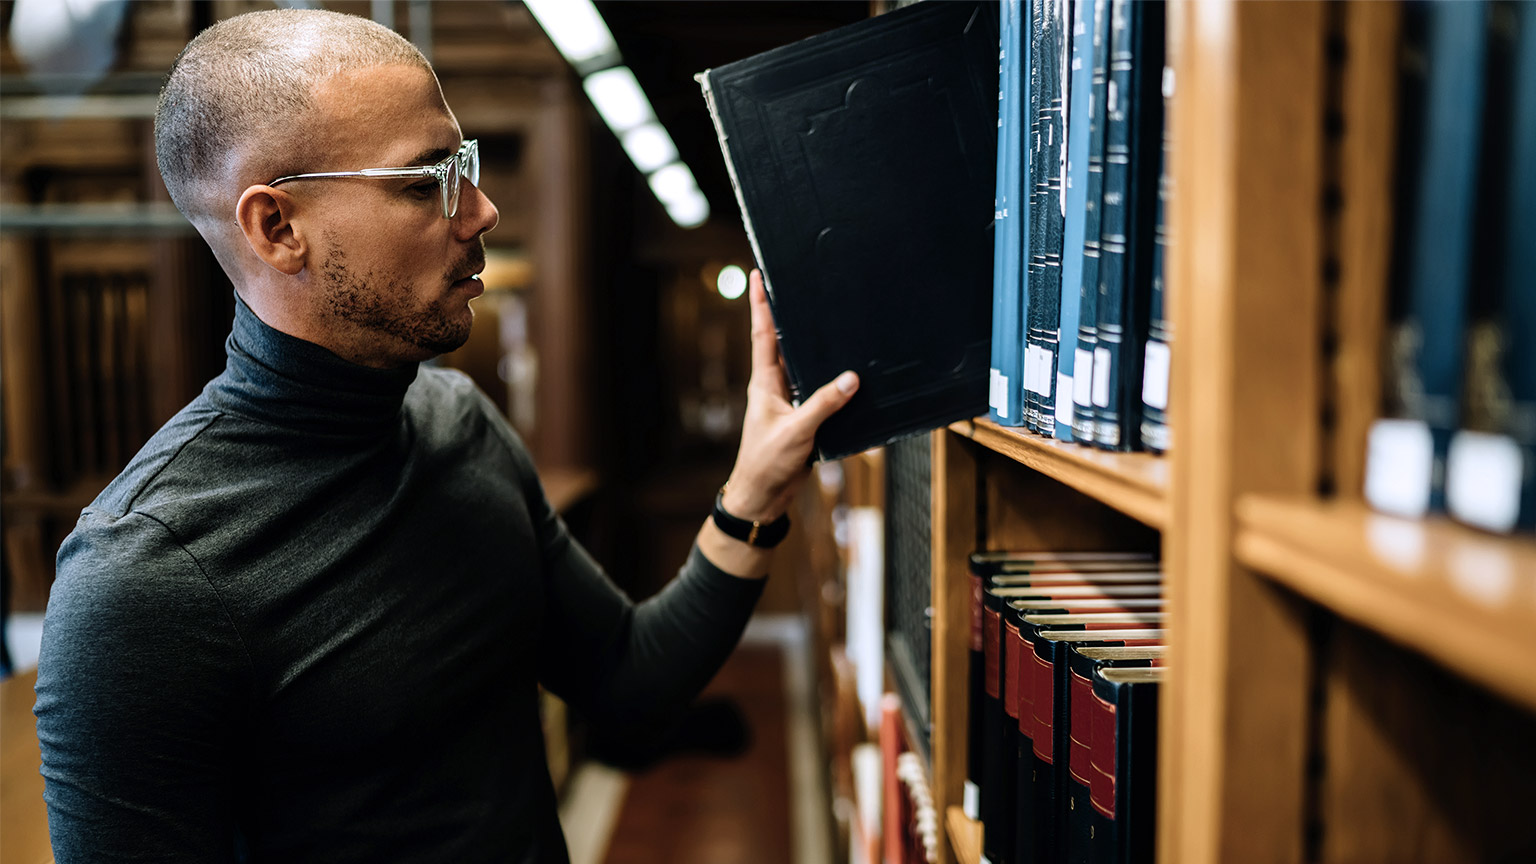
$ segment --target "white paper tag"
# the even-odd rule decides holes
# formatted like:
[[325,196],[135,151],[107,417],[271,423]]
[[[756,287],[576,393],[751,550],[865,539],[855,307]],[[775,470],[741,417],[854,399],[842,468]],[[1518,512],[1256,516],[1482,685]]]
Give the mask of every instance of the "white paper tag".
[[1037,392],[1033,382],[1036,374],[1036,356],[1032,345],[1025,344],[1023,347],[1024,353],[1021,385],[1024,392]]
[[1110,388],[1111,354],[1107,348],[1100,347],[1095,349],[1094,354],[1092,392],[1092,404],[1097,407],[1108,407],[1110,399]]
[[1091,406],[1091,386],[1094,379],[1093,368],[1094,358],[1092,352],[1079,348],[1074,351],[1074,370],[1072,396],[1073,403],[1085,407]]
[[1073,376],[1061,373],[1057,373],[1057,398],[1055,402],[1055,416],[1057,423],[1070,427],[1073,415],[1072,399],[1067,398],[1067,394],[1072,393],[1074,388]]
[[1169,346],[1162,341],[1152,340],[1146,344],[1145,353],[1143,385],[1143,400],[1147,405],[1160,410],[1166,410],[1168,406],[1168,397],[1171,354]]
[[966,780],[963,789],[963,809],[966,816],[974,821],[980,819],[979,807],[980,789],[974,781]]
[[1049,350],[1037,344],[1030,349],[1034,352],[1034,366],[1033,391],[1043,397],[1049,397],[1051,392],[1051,356]]
[[1519,515],[1523,462],[1520,447],[1508,436],[1460,430],[1451,441],[1447,462],[1446,499],[1448,512],[1459,521],[1491,531],[1506,533],[1513,529]]
[[1008,413],[1008,378],[997,369],[992,369],[990,373],[989,388],[989,406],[1005,417]]
[[1427,512],[1430,497],[1433,466],[1433,442],[1428,426],[1422,421],[1394,419],[1380,419],[1373,424],[1369,435],[1365,487],[1366,498],[1373,507],[1383,512],[1410,518],[1420,518]]

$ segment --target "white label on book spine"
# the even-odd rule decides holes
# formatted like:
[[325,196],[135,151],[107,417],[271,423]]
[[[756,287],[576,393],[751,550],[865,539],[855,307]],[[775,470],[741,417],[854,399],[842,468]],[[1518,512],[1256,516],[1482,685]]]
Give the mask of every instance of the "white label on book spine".
[[1379,419],[1372,425],[1368,440],[1365,492],[1368,502],[1380,511],[1410,518],[1420,518],[1427,512],[1430,497],[1433,466],[1433,442],[1428,426],[1421,421],[1394,419]]
[[1107,348],[1099,347],[1094,352],[1092,392],[1092,404],[1097,407],[1105,408],[1109,405],[1110,393],[1111,354]]
[[1072,400],[1066,398],[1066,394],[1072,393],[1074,389],[1073,376],[1057,372],[1057,398],[1055,402],[1055,416],[1057,423],[1070,427],[1073,416]]
[[1008,413],[1008,378],[997,369],[992,369],[990,373],[989,390],[989,406],[1005,417]]
[[963,794],[963,809],[966,816],[974,821],[980,819],[979,805],[980,793],[979,787],[974,781],[968,780],[964,783]]
[[1166,410],[1168,406],[1168,399],[1171,352],[1167,343],[1151,339],[1146,345],[1145,352],[1143,387],[1143,401],[1147,405],[1160,410]]
[[1085,407],[1091,406],[1091,386],[1094,379],[1093,368],[1094,359],[1091,351],[1079,348],[1074,351],[1074,370],[1072,396],[1073,403]]
[[1446,502],[1449,513],[1459,521],[1491,531],[1506,533],[1513,529],[1519,514],[1523,461],[1519,446],[1508,436],[1468,431],[1457,432],[1451,442],[1447,461]]
[[1051,356],[1049,350],[1039,345],[1029,347],[1031,353],[1032,369],[1029,384],[1031,391],[1045,398],[1050,395],[1050,368]]

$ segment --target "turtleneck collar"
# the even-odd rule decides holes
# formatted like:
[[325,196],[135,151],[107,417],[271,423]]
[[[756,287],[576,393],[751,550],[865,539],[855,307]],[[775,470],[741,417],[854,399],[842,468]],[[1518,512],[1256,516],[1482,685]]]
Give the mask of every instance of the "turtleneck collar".
[[346,361],[325,348],[278,331],[262,322],[236,293],[233,328],[226,342],[227,361],[226,370],[209,384],[204,393],[214,408],[258,421],[318,434],[366,434],[392,427],[400,412],[406,391],[417,375],[419,364],[413,363],[396,369],[382,370],[365,367]]

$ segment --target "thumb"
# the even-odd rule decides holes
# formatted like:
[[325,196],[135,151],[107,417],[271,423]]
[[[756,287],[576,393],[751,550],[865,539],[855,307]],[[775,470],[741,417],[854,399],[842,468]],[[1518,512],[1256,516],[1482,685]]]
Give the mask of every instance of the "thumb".
[[848,402],[857,391],[860,383],[858,375],[851,371],[845,371],[832,381],[822,386],[800,405],[796,419],[802,418],[813,430],[821,425],[824,421]]

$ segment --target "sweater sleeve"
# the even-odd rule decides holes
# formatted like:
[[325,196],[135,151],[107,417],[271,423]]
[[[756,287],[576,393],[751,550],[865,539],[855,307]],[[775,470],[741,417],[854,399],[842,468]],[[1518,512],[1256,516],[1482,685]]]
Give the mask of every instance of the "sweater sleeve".
[[525,497],[541,553],[544,578],[545,611],[539,641],[538,671],[541,684],[590,717],[619,717],[632,724],[658,721],[684,707],[708,683],[736,646],[763,589],[764,579],[740,579],[716,568],[695,546],[676,576],[663,590],[639,604],[632,603],[573,536],[547,499],[526,450],[493,406],[489,408],[518,460]]
[[59,552],[58,573],[45,617],[35,706],[51,838],[58,863],[127,861],[226,862],[235,858],[231,747],[249,665],[238,635],[199,566],[159,521],[133,512],[118,519],[88,510]]

